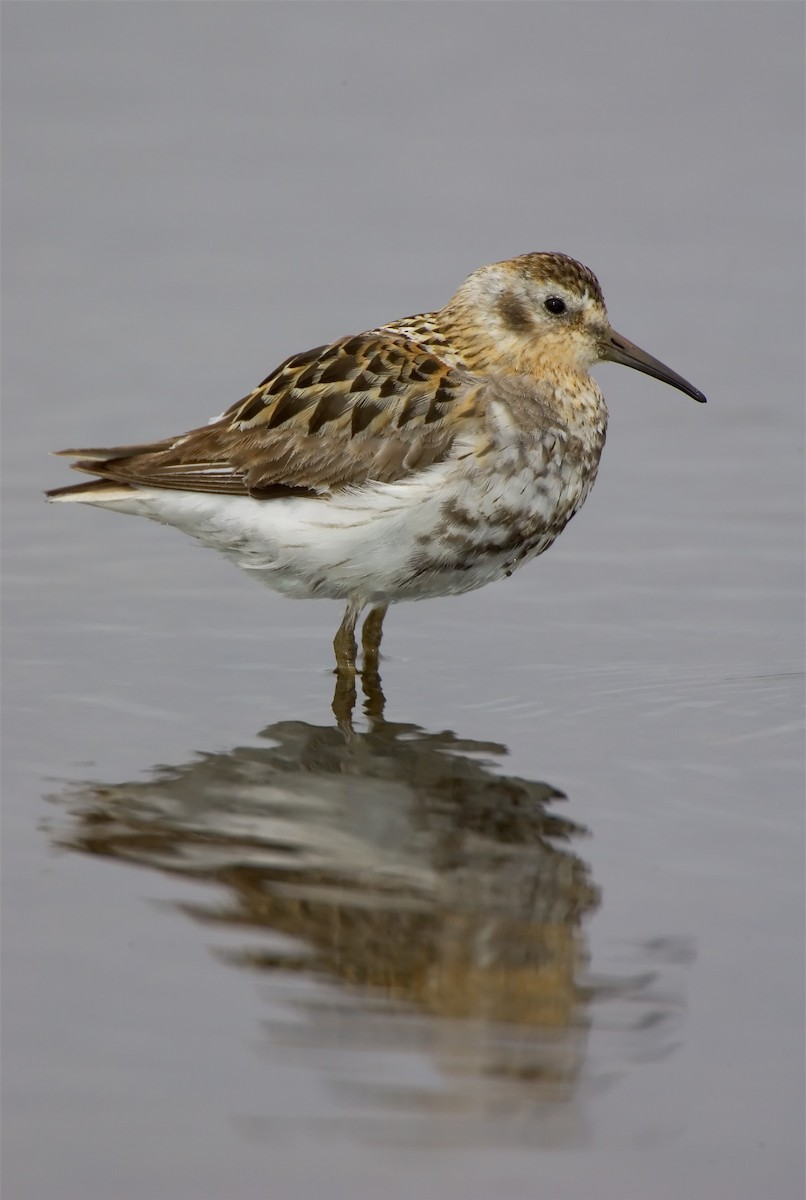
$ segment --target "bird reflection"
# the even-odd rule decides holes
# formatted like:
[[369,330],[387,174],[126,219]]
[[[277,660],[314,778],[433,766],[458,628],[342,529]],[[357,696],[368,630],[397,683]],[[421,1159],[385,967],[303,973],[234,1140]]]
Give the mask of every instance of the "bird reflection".
[[[260,971],[329,979],[341,986],[334,1003],[299,1002],[305,1044],[360,1044],[369,1035],[385,1044],[428,1020],[428,1051],[445,1077],[465,1080],[450,1102],[463,1106],[471,1093],[485,1105],[513,1104],[508,1088],[515,1085],[554,1099],[571,1093],[584,1056],[586,998],[579,981],[586,957],[582,923],[599,902],[588,868],[570,847],[587,831],[561,812],[566,797],[554,786],[499,772],[504,746],[386,720],[379,676],[369,663],[361,677],[369,728],[357,732],[351,721],[356,677],[338,676],[334,705],[337,723],[323,726],[287,719],[267,726],[252,743],[176,766],[157,767],[148,781],[82,787],[66,796],[68,820],[58,834],[59,845],[106,858],[117,858],[217,885],[210,901],[180,907],[196,920],[271,935],[263,948],[239,948],[227,959]],[[386,1101],[390,1101],[388,1078],[379,1087]]]

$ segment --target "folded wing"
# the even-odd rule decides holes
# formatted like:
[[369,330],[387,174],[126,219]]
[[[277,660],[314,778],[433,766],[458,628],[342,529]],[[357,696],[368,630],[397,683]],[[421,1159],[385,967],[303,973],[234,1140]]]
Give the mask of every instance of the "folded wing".
[[338,341],[289,358],[249,394],[213,422],[181,436],[146,445],[60,451],[77,459],[71,466],[102,480],[123,484],[266,497],[291,490],[319,494],[369,481],[394,482],[447,458],[456,439],[477,412],[477,390],[472,375],[446,363],[402,335],[387,331],[375,331]]

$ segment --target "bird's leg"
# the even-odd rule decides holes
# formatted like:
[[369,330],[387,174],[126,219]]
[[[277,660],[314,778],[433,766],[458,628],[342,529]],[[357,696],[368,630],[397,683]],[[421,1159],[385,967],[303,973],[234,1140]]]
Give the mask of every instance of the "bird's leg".
[[362,644],[364,663],[364,670],[377,673],[378,669],[383,622],[389,605],[384,605],[373,606],[364,622],[362,632]]
[[337,667],[337,673],[343,673],[354,676],[356,672],[356,660],[357,646],[355,636],[355,627],[363,606],[362,602],[351,600],[348,604],[343,618],[333,643]]
[[362,689],[366,698],[364,709],[368,717],[377,722],[382,722],[385,702],[379,672],[379,656],[383,622],[388,606],[384,604],[372,608],[364,623],[362,632],[363,665],[362,674]]
[[356,601],[349,601],[333,644],[336,660],[336,684],[332,705],[332,709],[339,725],[346,734],[352,731],[352,715],[356,699],[356,659],[357,647],[355,635],[355,626],[364,604]]

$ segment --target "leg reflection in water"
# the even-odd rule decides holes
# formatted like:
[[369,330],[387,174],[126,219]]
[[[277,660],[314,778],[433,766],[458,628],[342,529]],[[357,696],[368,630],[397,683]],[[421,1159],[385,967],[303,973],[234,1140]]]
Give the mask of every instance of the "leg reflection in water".
[[[362,689],[365,698],[364,711],[371,722],[383,721],[385,702],[379,671],[380,653],[383,621],[389,605],[378,605],[371,609],[364,622],[362,632],[363,667],[360,673]],[[346,733],[353,733],[352,718],[357,698],[355,661],[356,647],[353,629],[345,630],[343,625],[340,629],[334,644],[337,659],[336,680],[332,709],[339,727]]]

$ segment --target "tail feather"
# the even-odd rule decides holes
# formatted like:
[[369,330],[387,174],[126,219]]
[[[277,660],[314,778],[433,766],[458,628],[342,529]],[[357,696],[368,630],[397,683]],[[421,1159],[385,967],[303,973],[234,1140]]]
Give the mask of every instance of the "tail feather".
[[152,443],[144,443],[125,446],[98,448],[79,448],[63,449],[51,452],[54,456],[63,457],[71,457],[79,459],[100,462],[117,458],[128,457],[162,450],[173,444],[177,439],[167,439],[160,442]]
[[45,492],[47,501],[102,503],[107,503],[122,499],[136,491],[135,487],[109,479],[96,477],[104,474],[104,465],[111,461],[153,449],[153,444],[100,448],[74,448],[50,452],[59,457],[71,457],[78,460],[70,464],[71,469],[96,476],[92,481],[52,489]]
[[104,480],[94,480],[88,482],[71,485],[45,491],[46,500],[53,502],[109,502],[128,496],[137,489],[127,485]]

